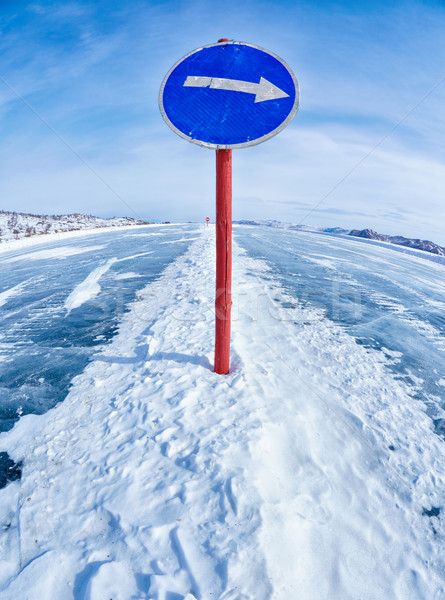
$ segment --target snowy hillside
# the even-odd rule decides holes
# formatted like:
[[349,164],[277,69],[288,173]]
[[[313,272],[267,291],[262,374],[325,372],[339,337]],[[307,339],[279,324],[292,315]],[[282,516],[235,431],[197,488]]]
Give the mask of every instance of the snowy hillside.
[[445,256],[445,247],[442,247],[428,240],[407,238],[402,236],[392,236],[380,234],[370,229],[358,230],[354,230],[349,231],[349,235],[367,239],[383,241],[406,247],[420,250],[441,256]]
[[0,492],[0,600],[442,600],[445,596],[445,429],[445,322],[445,265],[353,239],[265,227],[234,227],[233,331],[231,372],[226,376],[213,374],[214,227],[172,225],[96,233],[40,244],[1,253],[0,409],[3,419],[0,447],[20,470]]
[[0,242],[32,236],[71,231],[110,227],[117,227],[147,224],[143,221],[127,217],[115,217],[107,219],[86,215],[75,214],[69,215],[38,215],[0,211]]

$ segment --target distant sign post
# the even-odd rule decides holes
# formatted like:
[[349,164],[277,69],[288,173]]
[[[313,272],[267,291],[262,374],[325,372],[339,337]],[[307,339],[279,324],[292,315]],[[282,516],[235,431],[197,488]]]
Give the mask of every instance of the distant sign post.
[[230,353],[232,242],[232,161],[231,150],[256,145],[274,136],[287,126],[298,110],[299,88],[297,80],[291,69],[277,56],[255,45],[222,39],[218,43],[202,47],[186,55],[173,66],[164,78],[159,95],[159,103],[162,116],[171,129],[180,136],[193,143],[216,150],[216,249],[217,253],[215,313],[215,373],[225,374],[229,372]]

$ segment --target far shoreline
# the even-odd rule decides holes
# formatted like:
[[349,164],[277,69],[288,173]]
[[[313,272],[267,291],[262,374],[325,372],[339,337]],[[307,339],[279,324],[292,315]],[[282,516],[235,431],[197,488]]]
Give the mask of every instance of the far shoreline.
[[66,239],[115,231],[119,231],[135,229],[158,227],[167,227],[170,225],[177,225],[181,223],[143,223],[145,224],[101,227],[86,229],[68,231],[62,231],[44,234],[35,234],[29,237],[23,237],[18,239],[8,240],[0,242],[0,254],[19,249],[35,246],[54,241],[58,241]]

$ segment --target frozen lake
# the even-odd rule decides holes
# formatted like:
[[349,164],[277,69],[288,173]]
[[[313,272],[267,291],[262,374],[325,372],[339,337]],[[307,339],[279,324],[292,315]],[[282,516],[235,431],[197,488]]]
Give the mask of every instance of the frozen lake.
[[360,344],[381,350],[387,357],[389,367],[410,384],[414,395],[425,402],[435,422],[436,431],[445,437],[445,423],[442,410],[445,406],[445,265],[429,260],[428,254],[414,256],[391,246],[386,247],[341,237],[255,226],[236,226],[235,238],[239,244],[247,249],[250,256],[263,259],[271,268],[270,275],[291,296],[302,305],[321,309],[323,317],[338,323]]
[[171,225],[96,233],[60,241],[54,241],[0,254],[0,431],[9,430],[20,415],[31,413],[41,414],[65,398],[72,378],[83,370],[97,347],[111,339],[128,304],[135,299],[137,292],[156,279],[165,267],[188,248],[197,233],[196,225]]
[[444,412],[444,266],[425,257],[351,239],[262,227],[234,227],[232,361],[228,376],[213,373],[215,228],[187,225],[108,232],[63,239],[2,254],[2,373],[4,426],[0,454],[0,597],[15,600],[30,598],[146,598],[170,600],[277,600],[302,599],[424,600],[444,598],[444,441],[438,436]]

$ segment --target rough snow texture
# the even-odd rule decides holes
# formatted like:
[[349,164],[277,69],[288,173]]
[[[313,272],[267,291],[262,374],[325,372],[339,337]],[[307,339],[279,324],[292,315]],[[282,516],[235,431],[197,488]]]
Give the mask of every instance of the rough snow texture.
[[142,600],[441,600],[444,596],[443,516],[428,517],[422,509],[443,505],[445,448],[410,389],[389,373],[382,353],[364,348],[316,312],[287,303],[283,291],[267,279],[267,266],[246,256],[235,244],[232,366],[229,376],[213,374],[213,229],[208,228],[185,255],[167,268],[162,277],[144,290],[124,318],[113,343],[103,347],[83,374],[77,377],[65,402],[42,416],[27,415],[9,432],[0,436],[0,446],[16,460],[23,460],[23,478],[2,490],[2,512],[0,598],[10,600]]
[[88,215],[73,214],[71,215],[37,215],[0,211],[0,242],[30,237],[36,235],[53,234],[53,233],[101,228],[117,227],[137,225],[147,225],[146,222],[128,217],[114,217],[109,219],[105,219]]

